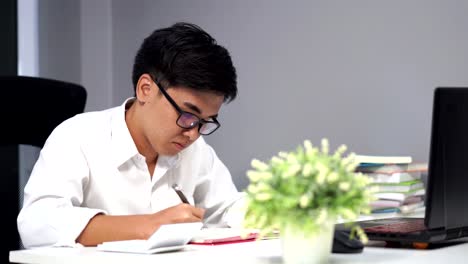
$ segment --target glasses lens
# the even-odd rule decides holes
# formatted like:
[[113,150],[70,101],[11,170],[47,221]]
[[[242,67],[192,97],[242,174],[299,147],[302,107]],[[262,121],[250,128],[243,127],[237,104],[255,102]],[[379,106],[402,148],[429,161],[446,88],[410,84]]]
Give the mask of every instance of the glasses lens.
[[200,121],[198,117],[190,113],[184,112],[182,112],[177,121],[177,123],[180,127],[185,128],[192,128],[198,125]]
[[208,122],[210,123],[204,123],[201,127],[200,126],[199,133],[203,135],[207,135],[212,133],[220,126],[218,125],[220,124],[216,123]]

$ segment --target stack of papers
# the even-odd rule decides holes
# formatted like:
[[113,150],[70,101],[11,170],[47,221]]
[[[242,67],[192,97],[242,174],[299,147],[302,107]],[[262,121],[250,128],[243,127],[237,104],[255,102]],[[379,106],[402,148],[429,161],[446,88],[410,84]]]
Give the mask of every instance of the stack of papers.
[[123,252],[149,254],[172,251],[183,249],[186,244],[199,232],[203,225],[200,221],[195,223],[183,223],[162,225],[148,240],[130,240],[106,242],[98,245],[97,249],[104,251]]
[[378,200],[371,202],[371,213],[375,214],[388,213],[401,213],[406,214],[424,206],[425,187],[422,178],[423,174],[427,172],[428,167],[427,163],[413,163],[410,156],[360,156],[360,164],[355,170],[368,176],[372,181],[372,188],[377,188],[377,192],[375,196]]
[[412,157],[410,156],[382,156],[362,155],[356,155],[355,160],[362,166],[367,164],[371,165],[382,164],[408,164],[412,163]]

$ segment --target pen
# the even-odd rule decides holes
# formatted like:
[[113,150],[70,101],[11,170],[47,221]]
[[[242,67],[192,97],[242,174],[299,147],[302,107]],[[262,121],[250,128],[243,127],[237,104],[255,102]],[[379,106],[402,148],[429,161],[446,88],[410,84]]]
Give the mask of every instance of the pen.
[[172,187],[175,191],[183,203],[190,204],[186,197],[185,196],[182,192],[180,188],[177,184],[173,184]]

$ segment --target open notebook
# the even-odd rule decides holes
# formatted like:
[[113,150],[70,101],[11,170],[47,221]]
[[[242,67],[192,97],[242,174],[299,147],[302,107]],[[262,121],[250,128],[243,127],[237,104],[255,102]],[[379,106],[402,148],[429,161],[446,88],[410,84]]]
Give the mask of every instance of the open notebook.
[[173,251],[183,249],[186,244],[199,232],[203,225],[200,221],[193,223],[183,223],[162,225],[148,240],[129,240],[106,242],[98,245],[97,249],[104,251],[125,252],[132,253],[151,254],[155,253]]
[[256,240],[258,236],[258,230],[254,229],[232,228],[202,228],[202,223],[183,223],[177,224],[162,225],[148,240],[130,240],[105,242],[97,246],[98,250],[106,251],[123,252],[146,254],[174,251],[182,249],[188,244],[197,245],[219,245],[232,243],[247,242]]

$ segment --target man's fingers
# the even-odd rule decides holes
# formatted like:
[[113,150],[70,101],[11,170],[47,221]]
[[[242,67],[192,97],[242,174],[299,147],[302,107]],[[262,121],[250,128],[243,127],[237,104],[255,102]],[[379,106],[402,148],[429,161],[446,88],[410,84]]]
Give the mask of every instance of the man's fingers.
[[194,216],[201,220],[202,220],[205,212],[205,210],[201,208],[193,207],[193,208],[192,212]]
[[205,211],[204,209],[200,208],[187,204],[183,203],[175,206],[179,208],[177,209],[180,213],[178,215],[183,218],[187,221],[202,221]]

